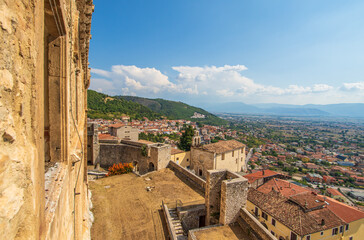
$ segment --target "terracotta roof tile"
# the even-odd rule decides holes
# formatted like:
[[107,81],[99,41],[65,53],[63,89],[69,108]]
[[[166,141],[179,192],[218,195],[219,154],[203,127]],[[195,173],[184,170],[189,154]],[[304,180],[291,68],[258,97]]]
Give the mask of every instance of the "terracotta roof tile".
[[243,177],[248,179],[249,183],[251,183],[258,179],[269,177],[277,175],[280,175],[280,173],[275,172],[271,170],[260,170],[262,171],[257,171],[257,172],[245,175]]
[[[345,224],[341,219],[334,214],[326,207],[311,211],[306,211],[298,204],[281,195],[279,192],[273,191],[267,194],[261,192],[250,187],[248,194],[248,200],[257,206],[265,212],[289,228],[296,233],[301,236],[325,230]],[[321,225],[323,219],[325,224]]]
[[217,153],[222,153],[244,147],[246,146],[242,143],[235,140],[229,140],[227,141],[220,141],[216,143],[205,145],[201,146],[200,148],[207,151]]
[[343,194],[337,190],[332,188],[327,188],[327,192],[334,196],[343,196]]

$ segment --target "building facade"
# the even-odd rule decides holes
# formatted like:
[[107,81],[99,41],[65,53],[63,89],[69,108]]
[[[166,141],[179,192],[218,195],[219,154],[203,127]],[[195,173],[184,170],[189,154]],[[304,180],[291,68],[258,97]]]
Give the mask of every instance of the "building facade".
[[137,128],[133,128],[133,127],[121,124],[114,124],[109,126],[109,132],[111,136],[114,136],[120,138],[118,139],[122,139],[134,141],[138,141],[139,137],[139,133]]
[[87,91],[90,81],[90,75],[88,65],[88,54],[93,7],[92,0],[59,0],[49,1],[33,0],[25,1],[4,0],[0,2],[1,47],[0,56],[0,136],[0,228],[0,239],[76,239],[89,238],[88,196],[86,167],[87,137],[86,125]]
[[245,145],[237,141],[233,140],[228,141],[222,141],[215,143],[201,146],[197,147],[191,147],[191,169],[193,169],[198,176],[202,177],[206,177],[206,170],[226,169],[233,172],[238,172],[246,170],[245,157]]

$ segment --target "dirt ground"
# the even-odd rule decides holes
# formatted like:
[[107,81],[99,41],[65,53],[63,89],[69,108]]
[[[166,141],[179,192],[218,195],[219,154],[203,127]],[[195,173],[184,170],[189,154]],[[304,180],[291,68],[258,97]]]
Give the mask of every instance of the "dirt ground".
[[196,238],[199,240],[249,240],[250,238],[246,236],[243,232],[243,230],[238,225],[234,225],[232,226],[226,226],[210,228],[196,232],[195,233]]
[[[168,203],[171,203],[180,200],[184,203],[195,201],[199,201],[204,202],[204,198],[183,182],[169,169],[164,169],[157,172],[153,172],[143,177],[139,177],[131,173],[123,175],[109,177],[88,182],[92,193],[93,212],[95,219],[91,229],[91,238],[95,240],[133,239],[150,239],[161,240],[166,239],[167,231],[161,207],[162,200]],[[151,191],[146,190],[147,186],[152,187]],[[152,180],[146,180],[147,177]]]

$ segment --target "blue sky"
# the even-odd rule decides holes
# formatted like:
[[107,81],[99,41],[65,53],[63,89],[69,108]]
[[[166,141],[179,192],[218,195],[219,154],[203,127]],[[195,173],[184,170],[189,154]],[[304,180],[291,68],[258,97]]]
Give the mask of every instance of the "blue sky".
[[127,0],[94,0],[95,8],[92,24],[92,36],[89,59],[92,70],[91,88],[112,95],[134,95],[153,98],[157,97],[181,101],[196,105],[206,102],[284,103],[301,104],[321,104],[351,102],[364,102],[364,1],[310,0],[301,1],[281,0],[259,0],[255,1],[239,0],[224,1],[220,0]]

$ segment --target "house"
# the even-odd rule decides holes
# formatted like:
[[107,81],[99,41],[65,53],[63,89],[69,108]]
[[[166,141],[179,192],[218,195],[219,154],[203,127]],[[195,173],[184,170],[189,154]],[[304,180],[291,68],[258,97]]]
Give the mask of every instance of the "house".
[[185,151],[178,149],[171,148],[171,161],[172,161],[184,167],[189,168],[190,168],[190,166],[191,160],[190,162],[191,156],[190,151],[185,152]]
[[256,188],[262,185],[270,180],[274,178],[279,178],[286,179],[290,178],[290,177],[271,170],[260,170],[250,174],[244,175],[244,178],[248,179],[248,180],[250,187]]
[[191,167],[196,173],[199,176],[206,177],[206,170],[226,169],[235,172],[246,171],[245,157],[246,159],[245,150],[245,145],[235,140],[231,140],[227,141],[220,141],[216,143],[199,146],[191,146]]
[[323,179],[321,175],[313,173],[307,173],[306,176],[307,181],[314,183],[322,183],[322,181]]
[[360,239],[364,232],[364,212],[359,209],[347,205],[329,197],[323,196],[311,191],[307,188],[301,187],[284,180],[278,179],[273,179],[256,189],[250,188],[248,193],[247,210],[256,217],[256,219],[260,222],[278,239],[312,240],[321,239],[340,239],[349,240]]
[[326,175],[324,175],[323,178],[323,182],[327,184],[332,184],[336,182],[336,179],[333,177]]
[[119,123],[115,124],[109,125],[109,131],[110,135],[117,137],[120,139],[122,139],[134,141],[138,141],[139,136],[138,129],[121,123]]

